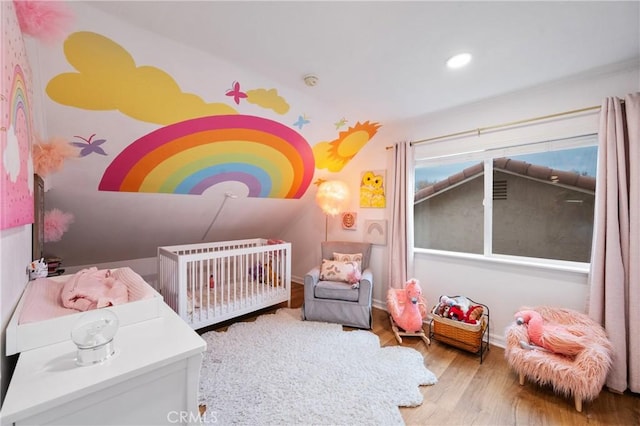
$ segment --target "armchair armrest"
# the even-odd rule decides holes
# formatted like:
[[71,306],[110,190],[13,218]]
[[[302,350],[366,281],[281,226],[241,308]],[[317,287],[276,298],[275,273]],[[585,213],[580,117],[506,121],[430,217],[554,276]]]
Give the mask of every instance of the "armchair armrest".
[[362,272],[362,274],[359,285],[359,292],[358,303],[362,305],[369,305],[372,295],[372,288],[373,284],[372,271],[369,267]]
[[320,269],[319,267],[315,267],[309,271],[304,277],[304,292],[305,300],[309,299],[311,301],[314,297],[314,286],[319,282]]

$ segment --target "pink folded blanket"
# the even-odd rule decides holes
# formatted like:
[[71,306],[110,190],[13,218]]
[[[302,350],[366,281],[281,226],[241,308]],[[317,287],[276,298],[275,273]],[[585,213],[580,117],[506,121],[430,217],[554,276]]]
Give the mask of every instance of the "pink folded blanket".
[[111,274],[111,270],[99,270],[95,267],[91,267],[80,271],[75,274],[65,283],[61,292],[61,300],[64,307],[83,311],[126,303],[128,300],[128,295],[127,286]]

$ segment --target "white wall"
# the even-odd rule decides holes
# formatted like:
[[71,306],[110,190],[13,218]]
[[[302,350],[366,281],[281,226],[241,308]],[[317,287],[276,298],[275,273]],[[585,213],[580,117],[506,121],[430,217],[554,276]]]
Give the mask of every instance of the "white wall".
[[[491,342],[503,345],[503,331],[512,320],[513,315],[521,306],[554,305],[585,311],[588,289],[586,272],[570,272],[530,266],[502,264],[484,260],[468,259],[421,253],[414,256],[414,276],[421,280],[429,304],[434,305],[440,295],[465,295],[488,306],[491,314]],[[640,69],[636,61],[592,72],[570,79],[485,101],[452,109],[400,124],[395,130],[397,140],[404,139],[416,140],[514,121],[597,105],[607,96],[620,96],[640,90]],[[548,139],[597,132],[599,116],[596,111],[575,116],[556,119],[547,122],[519,126],[478,136],[464,137],[417,145],[416,155],[453,152],[464,152],[515,143]],[[375,297],[381,298],[379,287]]]

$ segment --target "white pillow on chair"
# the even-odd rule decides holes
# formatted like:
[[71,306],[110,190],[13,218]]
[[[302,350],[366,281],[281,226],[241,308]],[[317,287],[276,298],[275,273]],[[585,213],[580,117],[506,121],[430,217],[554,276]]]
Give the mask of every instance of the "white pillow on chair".
[[363,255],[362,253],[357,253],[349,254],[333,252],[333,260],[337,261],[348,262],[352,261],[357,263],[358,268],[361,272],[362,269],[362,265]]
[[323,259],[322,262],[319,279],[325,281],[336,281],[348,283],[357,286],[361,277],[360,269],[357,262],[353,261],[340,261]]

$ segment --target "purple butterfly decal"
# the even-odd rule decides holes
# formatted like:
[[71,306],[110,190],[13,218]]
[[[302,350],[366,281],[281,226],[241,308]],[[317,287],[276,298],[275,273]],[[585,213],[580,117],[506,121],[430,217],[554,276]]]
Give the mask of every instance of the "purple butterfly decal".
[[93,134],[87,139],[80,136],[73,136],[80,139],[86,142],[71,142],[71,145],[81,148],[80,157],[84,157],[92,153],[106,156],[108,154],[99,146],[107,141],[104,139],[92,140],[95,134]]
[[301,130],[303,126],[310,123],[310,120],[307,119],[306,115],[302,114],[304,115],[299,115],[298,120],[292,124],[297,127]]
[[226,91],[226,96],[230,96],[234,98],[235,103],[239,105],[241,99],[247,98],[247,94],[246,93],[241,91],[240,88],[240,84],[236,81],[233,82],[232,89]]

